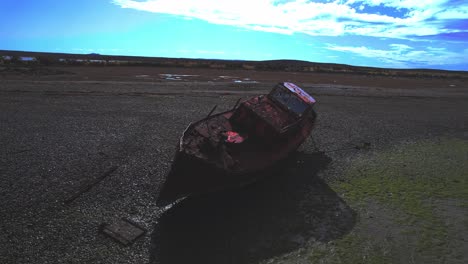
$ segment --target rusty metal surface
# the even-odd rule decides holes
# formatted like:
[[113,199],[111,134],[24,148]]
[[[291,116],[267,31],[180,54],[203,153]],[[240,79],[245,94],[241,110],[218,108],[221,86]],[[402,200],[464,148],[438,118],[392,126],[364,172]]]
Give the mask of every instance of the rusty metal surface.
[[[237,116],[236,122],[245,125],[254,125],[259,127],[263,124],[260,123],[266,123],[268,127],[262,128],[267,130],[269,129],[273,129],[278,132],[284,127],[295,120],[292,115],[282,109],[267,97],[263,96],[261,97],[256,97],[246,101],[241,106],[238,111],[240,112]],[[260,135],[266,134],[258,131]]]
[[192,124],[185,130],[170,173],[161,193],[164,194],[161,199],[167,201],[196,193],[201,193],[241,185],[246,181],[252,182],[256,177],[254,172],[258,172],[272,166],[277,162],[287,157],[292,151],[296,150],[309,135],[312,129],[315,118],[315,114],[311,109],[301,116],[297,116],[288,109],[263,94],[244,101],[236,109],[210,116]]

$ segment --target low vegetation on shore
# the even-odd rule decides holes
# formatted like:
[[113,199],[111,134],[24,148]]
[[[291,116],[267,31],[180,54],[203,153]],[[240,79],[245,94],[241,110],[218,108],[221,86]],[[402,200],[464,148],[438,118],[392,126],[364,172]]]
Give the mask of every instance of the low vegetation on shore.
[[269,261],[268,263],[462,263],[468,257],[464,248],[466,244],[468,196],[468,141],[459,139],[441,139],[436,141],[421,141],[403,144],[390,149],[363,156],[353,161],[343,180],[334,182],[330,185],[358,213],[358,222],[351,232],[340,239],[326,243],[314,242],[307,247]]
[[90,66],[141,66],[164,67],[200,68],[213,69],[240,70],[275,71],[300,72],[332,73],[347,74],[359,74],[379,76],[392,76],[405,77],[428,78],[468,78],[468,72],[460,71],[451,71],[424,69],[392,69],[369,67],[363,67],[340,64],[326,63],[318,63],[305,61],[291,60],[251,61],[237,60],[194,59],[176,58],[143,57],[125,56],[101,55],[96,53],[86,54],[47,53],[35,52],[7,51],[0,51],[0,64],[6,67],[21,66]]

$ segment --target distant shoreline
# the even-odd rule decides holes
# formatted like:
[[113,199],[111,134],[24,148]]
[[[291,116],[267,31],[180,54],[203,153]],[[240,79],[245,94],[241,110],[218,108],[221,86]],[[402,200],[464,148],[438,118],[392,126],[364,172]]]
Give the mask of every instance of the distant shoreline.
[[313,73],[361,74],[375,76],[430,78],[468,78],[468,71],[458,71],[427,69],[399,69],[368,67],[355,66],[342,64],[325,63],[321,63],[293,60],[248,61],[240,60],[198,59],[176,58],[148,57],[103,55],[93,53],[87,54],[52,53],[40,52],[15,51],[0,50],[0,66],[16,66],[20,65],[35,66],[63,66],[67,65],[76,66],[136,66],[159,67],[193,68],[210,69],[239,70],[270,71],[277,71]]

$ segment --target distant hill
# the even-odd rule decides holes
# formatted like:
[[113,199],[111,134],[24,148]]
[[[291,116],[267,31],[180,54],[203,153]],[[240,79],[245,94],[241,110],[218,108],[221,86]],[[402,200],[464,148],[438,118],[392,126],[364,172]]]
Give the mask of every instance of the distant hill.
[[362,67],[342,64],[326,63],[322,63],[294,60],[279,60],[257,61],[235,60],[197,59],[152,57],[123,56],[105,55],[101,55],[96,53],[86,54],[50,53],[0,50],[0,64],[7,65],[15,64],[38,65],[52,66],[69,65],[81,65],[85,66],[89,65],[102,66],[118,66],[122,65],[129,66],[175,67],[200,68],[235,69],[266,71],[316,72],[325,73],[356,74],[394,76],[442,78],[468,78],[468,72],[425,69],[394,69],[371,67]]

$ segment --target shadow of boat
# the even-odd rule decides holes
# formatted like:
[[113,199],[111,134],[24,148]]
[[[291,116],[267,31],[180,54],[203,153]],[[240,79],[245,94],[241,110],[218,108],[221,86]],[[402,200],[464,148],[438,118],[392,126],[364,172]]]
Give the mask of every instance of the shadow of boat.
[[250,263],[293,251],[309,241],[330,241],[341,237],[349,232],[355,224],[355,213],[327,184],[316,175],[328,165],[331,159],[321,152],[310,154],[298,153],[269,170],[261,182],[239,189],[193,197],[183,200],[164,213],[158,221],[153,232],[150,253],[150,263]]

